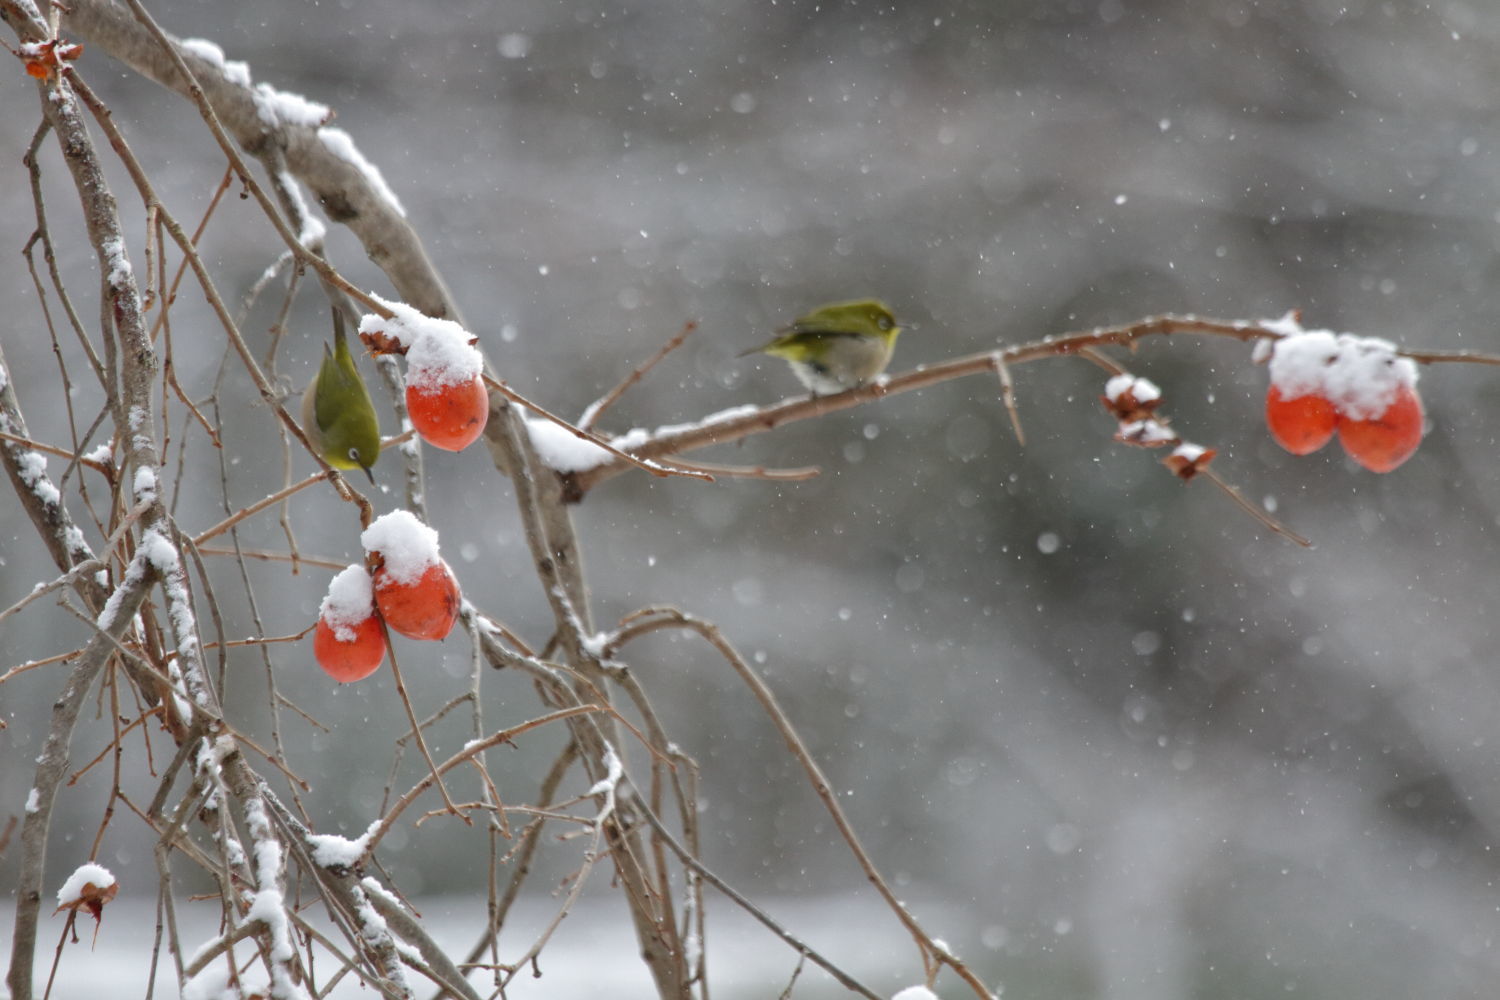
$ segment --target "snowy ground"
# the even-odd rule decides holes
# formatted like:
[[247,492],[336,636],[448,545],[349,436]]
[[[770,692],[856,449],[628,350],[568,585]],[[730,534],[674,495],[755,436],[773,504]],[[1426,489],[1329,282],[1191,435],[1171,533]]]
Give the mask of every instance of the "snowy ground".
[[[566,919],[542,955],[540,979],[523,973],[507,989],[508,997],[556,1000],[598,996],[601,985],[608,984],[609,996],[628,998],[655,995],[619,909],[601,900]],[[887,996],[921,979],[920,966],[908,937],[883,910],[854,911],[846,898],[772,900],[765,904],[772,916],[804,937],[877,992]],[[80,922],[80,943],[66,947],[51,996],[57,1000],[146,997],[150,947],[156,927],[153,907],[124,900],[109,905],[94,949],[89,949],[90,926]],[[746,917],[721,907],[709,932],[709,966],[712,991],[720,1000],[775,996],[785,988],[796,966],[796,956]],[[420,909],[440,943],[457,952],[473,946],[476,924],[483,919],[483,901],[448,897],[420,901]],[[542,898],[519,905],[509,930],[502,935],[502,958],[519,955],[550,918],[557,904]],[[795,997],[846,996],[820,971],[809,965],[799,976]],[[185,940],[206,940],[215,933],[216,908],[203,903],[189,905],[184,914],[201,913],[203,924],[182,927]],[[44,922],[40,954],[49,963],[64,922],[61,915]],[[169,967],[158,972],[154,997],[177,997],[176,976]],[[371,998],[375,994],[348,979],[328,994],[334,998]],[[0,911],[0,939],[9,944],[13,914],[9,906]],[[265,981],[253,968],[245,980],[248,985]],[[431,989],[414,981],[417,996],[430,996]],[[319,969],[320,986],[331,970]],[[38,983],[47,972],[39,962]]]

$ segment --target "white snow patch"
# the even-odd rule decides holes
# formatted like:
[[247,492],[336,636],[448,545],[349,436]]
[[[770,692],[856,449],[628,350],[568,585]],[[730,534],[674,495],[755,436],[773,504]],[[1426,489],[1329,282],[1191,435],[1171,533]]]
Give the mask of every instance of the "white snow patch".
[[270,969],[273,983],[272,996],[305,997],[307,993],[289,979],[287,965],[295,956],[287,913],[287,905],[280,885],[284,855],[283,849],[276,837],[263,801],[257,797],[245,803],[245,819],[253,840],[253,860],[252,873],[256,887],[245,917],[263,923],[271,940],[270,955]]
[[61,494],[47,476],[47,462],[43,455],[35,451],[25,451],[16,458],[17,473],[25,486],[46,505],[55,507],[61,504]]
[[155,499],[157,490],[157,478],[154,469],[148,466],[143,466],[137,471],[133,484],[133,494],[137,503],[151,502]]
[[1285,399],[1295,399],[1322,391],[1327,371],[1340,353],[1336,336],[1327,330],[1296,333],[1274,342],[1269,367],[1271,381]]
[[1290,337],[1298,335],[1304,332],[1295,311],[1289,311],[1278,319],[1273,320],[1265,319],[1259,321],[1256,325],[1285,337]]
[[277,128],[289,125],[318,129],[332,119],[333,113],[329,107],[292,92],[279,90],[265,83],[255,85],[252,96],[260,119],[270,127]]
[[145,572],[146,565],[143,553],[138,550],[125,572],[122,581],[110,595],[96,620],[97,627],[105,632],[111,630],[126,592],[138,585]]
[[1395,345],[1384,339],[1314,329],[1285,337],[1275,342],[1270,363],[1270,381],[1286,400],[1317,394],[1331,402],[1341,415],[1353,420],[1375,419],[1386,412],[1401,389],[1414,389],[1418,379],[1417,364],[1410,359],[1399,356]]
[[227,59],[222,48],[210,40],[199,38],[190,38],[179,41],[180,48],[214,66],[229,82],[246,87],[250,87],[252,76],[247,62]]
[[375,909],[366,896],[354,904],[361,930],[361,936],[367,941],[376,943],[388,938],[388,927],[384,919]]
[[86,886],[91,883],[96,889],[106,889],[116,884],[115,876],[106,868],[96,863],[90,862],[79,866],[67,879],[57,893],[57,899],[59,907],[77,903],[81,898]]
[[159,529],[151,528],[142,533],[138,550],[151,565],[164,575],[174,572],[179,566],[178,554],[172,542]]
[[117,237],[111,237],[104,240],[99,248],[108,267],[106,278],[109,285],[117,288],[125,284],[133,275],[133,267],[129,260],[123,240]]
[[613,457],[609,452],[590,441],[580,438],[575,434],[551,421],[540,419],[530,419],[526,424],[533,448],[546,466],[560,472],[581,472],[603,465]]
[[326,239],[327,229],[322,220],[311,214],[304,214],[303,219],[303,224],[298,234],[298,242],[305,247],[312,248],[322,247]]
[[1138,403],[1146,403],[1161,399],[1161,391],[1155,384],[1146,379],[1127,374],[1120,374],[1112,377],[1106,382],[1105,391],[1106,398],[1112,403],[1117,403],[1128,391]]
[[649,435],[653,437],[662,437],[684,433],[732,422],[759,412],[759,407],[753,404],[743,404],[710,414],[697,421],[680,424],[659,426]]
[[332,579],[320,607],[319,616],[329,627],[340,642],[353,642],[356,638],[355,628],[374,614],[373,589],[372,580],[363,564],[351,564]]
[[1325,386],[1327,396],[1344,415],[1354,420],[1376,419],[1389,409],[1399,390],[1414,388],[1418,377],[1417,365],[1411,359],[1399,357],[1394,344],[1381,339],[1344,334],[1339,337],[1340,351],[1337,359],[1327,372]]
[[616,634],[612,632],[600,632],[592,635],[582,637],[581,642],[583,649],[596,659],[602,657],[604,650]]
[[1153,419],[1145,419],[1120,424],[1118,430],[1120,438],[1139,445],[1163,445],[1176,440],[1176,436],[1168,427]]
[[1204,446],[1188,442],[1182,442],[1174,448],[1172,455],[1188,462],[1195,462],[1205,454],[1207,450]]
[[[237,988],[229,984],[230,965],[221,962],[210,964],[182,986],[181,1000],[242,1000],[244,994]],[[215,938],[206,943],[210,945],[218,945],[219,939]],[[242,978],[241,983],[248,987],[249,983]]]
[[347,132],[334,127],[323,127],[318,130],[318,135],[323,144],[330,152],[349,163],[364,174],[371,185],[392,207],[403,219],[406,215],[404,207],[385,181],[379,169],[360,152]]
[[39,790],[33,786],[29,791],[25,805],[25,812],[29,814],[33,814],[39,811]]
[[409,585],[415,583],[427,569],[441,562],[437,531],[423,523],[408,510],[396,510],[381,516],[361,534],[361,542],[366,551],[382,556],[384,570],[394,582]]
[[602,763],[606,766],[607,775],[594,784],[584,795],[589,796],[607,793],[614,793],[623,774],[623,764],[611,745],[606,742]]
[[238,745],[229,733],[223,733],[211,740],[204,738],[195,757],[195,767],[198,774],[212,778],[214,783],[218,783],[222,760]]
[[937,995],[925,986],[919,985],[905,988],[894,994],[891,1000],[938,1000]]
[[[360,885],[368,894],[378,896],[394,907],[410,912],[408,906],[394,894],[381,885],[374,877],[367,876],[361,879]],[[372,827],[378,825],[378,821]]]
[[[302,195],[301,187],[291,173],[283,170],[280,174],[282,189],[286,191],[290,200],[294,202],[297,216],[302,219],[301,228],[298,235],[298,242],[306,247],[317,247],[322,245],[326,236],[326,226],[311,210]],[[278,262],[270,266],[272,270],[280,266]]]
[[361,836],[353,840],[332,834],[319,834],[309,835],[307,840],[313,847],[313,861],[323,867],[339,867],[350,868],[357,864],[367,852],[371,838],[380,825],[378,820],[371,824]]
[[[596,445],[549,421],[537,419],[526,422],[533,446],[547,466],[559,472],[579,472],[594,468],[611,460],[613,456]],[[692,422],[662,425],[650,430],[638,427],[607,439],[612,446],[622,451],[629,452],[653,440],[685,434],[733,422],[759,412],[759,408],[751,403],[719,411]],[[585,411],[584,422],[596,409],[592,406]]]
[[379,332],[393,338],[406,348],[409,384],[418,388],[429,389],[472,382],[483,371],[483,357],[473,345],[474,335],[459,324],[450,320],[429,317],[405,303],[386,301],[375,297],[394,314],[390,320],[371,314],[361,318],[359,333]]

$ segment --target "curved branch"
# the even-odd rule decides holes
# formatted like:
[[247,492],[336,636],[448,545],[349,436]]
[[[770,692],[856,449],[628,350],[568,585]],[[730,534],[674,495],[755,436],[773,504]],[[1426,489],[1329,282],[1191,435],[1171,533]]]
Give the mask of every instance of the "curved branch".
[[[1226,337],[1246,341],[1282,336],[1278,331],[1255,323],[1206,319],[1190,316],[1161,315],[1122,326],[1070,333],[924,365],[834,395],[797,397],[764,407],[736,407],[687,426],[660,430],[639,441],[639,432],[631,433],[629,444],[617,438],[613,444],[640,460],[659,459],[717,444],[731,442],[790,423],[858,406],[886,396],[908,392],[969,375],[1007,371],[1009,366],[1068,354],[1103,345],[1128,345],[1148,336],[1187,333]],[[616,459],[584,471],[563,476],[579,499],[596,486],[630,467]],[[1008,374],[1002,378],[1002,398],[1008,397]]]
[[995,996],[969,967],[952,953],[944,943],[928,934],[897,896],[875,866],[839,803],[831,785],[769,687],[734,648],[713,623],[670,607],[645,609],[630,617],[605,646],[610,651],[644,634],[664,628],[682,628],[696,633],[711,645],[731,666],[754,695],[781,736],[792,756],[796,758],[866,877],[916,943],[930,982],[939,964],[947,964],[969,986],[980,1000],[996,1000]]
[[[457,319],[459,314],[452,296],[425,252],[422,242],[377,177],[335,150],[341,147],[327,143],[324,128],[282,120],[269,123],[261,110],[268,88],[258,89],[231,77],[223,63],[217,65],[174,44],[174,48],[191,70],[219,121],[242,148],[253,154],[270,145],[281,149],[287,168],[313,191],[330,218],[351,228],[372,259],[390,279],[403,299],[430,316]],[[128,9],[105,0],[78,0],[69,4],[62,25],[147,78],[191,99],[191,85],[172,57]]]

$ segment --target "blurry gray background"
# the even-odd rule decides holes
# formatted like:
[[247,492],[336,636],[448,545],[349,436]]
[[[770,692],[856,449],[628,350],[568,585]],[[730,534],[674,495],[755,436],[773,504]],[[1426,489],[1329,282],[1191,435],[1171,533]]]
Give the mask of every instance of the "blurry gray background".
[[[644,604],[671,602],[718,622],[762,667],[825,766],[874,856],[920,911],[963,914],[934,928],[1011,997],[1487,996],[1499,971],[1500,687],[1496,681],[1500,376],[1472,365],[1427,370],[1422,385],[1432,429],[1415,459],[1385,478],[1355,469],[1336,448],[1297,460],[1269,441],[1259,415],[1266,377],[1243,345],[1186,339],[1147,343],[1129,365],[1161,386],[1178,429],[1220,450],[1216,469],[1317,544],[1307,552],[1266,532],[1205,483],[1179,484],[1149,454],[1113,445],[1094,366],[1063,358],[1015,370],[1028,447],[1015,443],[992,378],[954,382],[762,436],[703,457],[825,469],[808,484],[612,480],[577,509],[601,626]],[[213,38],[261,80],[326,103],[399,195],[500,372],[554,411],[576,413],[692,318],[702,327],[603,421],[610,431],[680,421],[798,389],[779,362],[734,358],[789,318],[826,299],[877,294],[917,328],[900,340],[896,367],[1170,310],[1255,319],[1302,307],[1307,324],[1387,337],[1407,346],[1497,351],[1500,12],[1483,4],[1386,2],[772,3],[517,0],[507,3],[154,3],[172,34]],[[837,897],[845,920],[888,923],[752,700],[699,642],[656,639],[626,651],[678,742],[703,764],[707,863],[753,894]],[[303,645],[274,650],[280,683],[333,733],[283,717],[284,738],[318,787],[308,804],[326,830],[361,831],[378,806],[400,713],[389,676],[332,692]],[[505,484],[476,454],[427,453],[433,514],[469,599],[540,644],[549,627]],[[34,431],[64,443],[53,361],[19,252],[33,217],[20,157],[38,117],[28,81],[12,77],[0,92],[3,341]],[[89,52],[81,63],[181,219],[197,218],[223,162],[187,104]],[[0,801],[18,813],[60,673],[53,668],[0,689]],[[233,374],[224,393],[231,497],[244,504],[280,485],[279,453],[251,386]],[[436,821],[388,842],[387,864],[409,894],[465,893],[479,875],[449,864],[468,834]],[[270,229],[233,196],[204,243],[226,295],[240,297],[277,251]],[[265,631],[285,635],[312,621],[328,574],[252,566]],[[200,396],[212,388],[223,340],[189,291],[173,312],[178,371]],[[0,503],[0,607],[51,574],[24,516]],[[426,714],[462,690],[468,652],[457,636],[440,649],[397,647]],[[96,829],[108,775],[93,775],[63,799],[51,871],[69,869]],[[296,504],[304,549],[342,560],[359,553],[351,513],[320,495]],[[79,627],[59,611],[49,628],[0,627],[0,667],[73,647]],[[282,372],[300,388],[321,351],[327,309],[305,287]],[[92,295],[91,265],[50,148],[52,209],[80,297]],[[185,483],[178,515],[199,528],[218,519],[215,455],[197,451],[206,479]],[[118,817],[103,860],[149,884],[149,839]],[[528,684],[505,674],[486,677],[491,725],[535,714]],[[515,751],[513,800],[525,800],[552,745],[545,735]],[[334,231],[332,257],[358,284],[390,293],[353,241]],[[248,704],[264,704],[263,667],[250,655],[230,661]],[[247,546],[285,547],[273,517],[246,525]],[[274,295],[245,324],[263,343]],[[222,566],[226,606],[236,609],[237,570]]]

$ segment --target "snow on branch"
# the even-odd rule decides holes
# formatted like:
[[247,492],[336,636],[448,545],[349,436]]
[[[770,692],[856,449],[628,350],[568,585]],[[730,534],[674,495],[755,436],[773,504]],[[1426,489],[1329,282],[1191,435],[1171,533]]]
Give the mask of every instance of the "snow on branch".
[[[249,65],[226,58],[221,48],[207,39],[169,40],[201,88],[217,119],[240,147],[257,157],[274,149],[283,158],[287,171],[309,187],[334,221],[348,226],[404,298],[431,316],[457,317],[456,305],[426,254],[419,237],[405,218],[401,203],[378,169],[359,150],[349,133],[326,124],[333,113],[322,105],[294,93],[252,83]],[[150,79],[190,98],[190,84],[170,52],[159,44],[149,25],[124,5],[100,0],[79,0],[68,5],[62,26]]]

